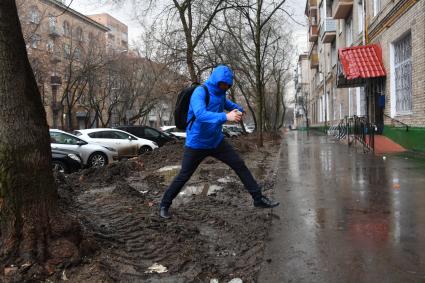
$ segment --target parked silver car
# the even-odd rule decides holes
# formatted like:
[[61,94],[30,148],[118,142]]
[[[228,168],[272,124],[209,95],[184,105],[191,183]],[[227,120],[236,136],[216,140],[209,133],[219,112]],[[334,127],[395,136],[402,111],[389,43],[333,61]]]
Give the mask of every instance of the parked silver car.
[[107,147],[92,143],[89,143],[73,135],[63,131],[55,129],[50,129],[51,147],[53,149],[61,149],[72,150],[78,152],[82,160],[84,167],[102,167],[113,161],[118,160],[118,153],[116,149],[112,147]]
[[145,139],[139,138],[127,132],[121,130],[108,128],[95,128],[93,129],[86,129],[74,131],[77,136],[86,141],[91,143],[95,143],[107,147],[111,147],[115,148],[118,152],[119,158],[128,158],[135,157],[146,152],[151,151],[159,147],[155,142]]

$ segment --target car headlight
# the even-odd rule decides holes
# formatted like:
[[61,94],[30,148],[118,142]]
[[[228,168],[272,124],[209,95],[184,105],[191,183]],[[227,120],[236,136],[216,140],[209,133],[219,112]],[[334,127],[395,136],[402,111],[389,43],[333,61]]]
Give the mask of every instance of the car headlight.
[[75,154],[68,154],[68,157],[80,163],[81,163],[81,159]]
[[115,148],[109,147],[104,146],[104,148],[105,148],[110,151],[115,152],[117,151]]
[[156,142],[152,142],[154,146],[158,147],[158,144]]

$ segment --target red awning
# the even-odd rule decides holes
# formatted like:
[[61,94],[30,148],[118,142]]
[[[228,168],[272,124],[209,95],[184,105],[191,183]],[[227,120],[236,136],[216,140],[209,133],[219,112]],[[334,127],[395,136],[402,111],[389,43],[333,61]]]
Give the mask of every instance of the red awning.
[[385,68],[382,62],[382,52],[380,46],[376,44],[371,44],[373,45],[351,47],[349,48],[343,48],[339,49],[339,59],[341,63],[343,71],[344,77],[348,80],[382,77],[386,76]]

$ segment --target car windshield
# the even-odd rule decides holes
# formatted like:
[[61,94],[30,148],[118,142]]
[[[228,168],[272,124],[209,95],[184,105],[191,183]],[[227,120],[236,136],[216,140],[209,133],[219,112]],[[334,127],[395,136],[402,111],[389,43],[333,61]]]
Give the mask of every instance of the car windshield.
[[153,129],[147,128],[145,128],[145,133],[147,138],[158,138],[160,135],[161,134],[157,131]]
[[78,142],[81,141],[81,140],[71,135],[65,133],[57,132],[50,132],[51,143],[64,144],[77,145]]

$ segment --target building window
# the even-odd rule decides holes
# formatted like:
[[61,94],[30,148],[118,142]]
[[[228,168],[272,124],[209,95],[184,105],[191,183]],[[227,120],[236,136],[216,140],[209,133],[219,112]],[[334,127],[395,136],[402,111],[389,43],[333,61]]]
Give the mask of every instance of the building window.
[[80,48],[76,48],[75,51],[75,56],[76,60],[81,60],[81,55],[82,53]]
[[336,66],[337,60],[337,55],[336,40],[334,40],[331,44],[331,66],[332,68]]
[[51,39],[50,38],[47,42],[46,47],[47,51],[51,53],[55,52],[54,51],[54,41]]
[[49,15],[49,26],[51,31],[55,31],[56,30],[57,18],[55,16],[51,15]]
[[94,41],[94,36],[92,32],[89,32],[88,36],[88,40],[90,43]]
[[126,32],[122,32],[122,40],[124,41],[128,41],[128,34]]
[[323,1],[320,3],[319,10],[320,26],[324,27],[323,26],[324,21],[326,18],[326,14],[325,10],[323,6],[324,1]]
[[70,26],[68,22],[66,21],[64,21],[63,24],[63,28],[64,36],[65,36],[69,37],[71,33],[70,30]]
[[397,114],[409,114],[412,110],[412,52],[411,37],[411,33],[410,33],[401,39],[394,43],[393,50],[395,51],[393,52],[395,83],[395,109]]
[[351,117],[353,116],[355,112],[352,110],[356,109],[354,107],[352,90],[350,87],[348,90],[349,99],[348,116]]
[[351,46],[353,41],[353,36],[352,23],[352,19],[350,18],[346,20],[345,28],[346,42],[346,46]]
[[381,5],[381,0],[373,0],[373,16],[377,16],[380,11]]
[[83,40],[83,32],[81,27],[77,27],[76,32],[76,37],[78,41],[82,42]]
[[39,45],[40,41],[40,37],[41,39],[40,35],[36,34],[35,34],[31,36],[31,46],[33,49],[37,49]]
[[366,97],[364,89],[364,87],[358,87],[356,90],[356,97],[357,111],[357,115],[360,116],[365,116],[366,114]]
[[64,44],[64,56],[67,60],[68,59],[71,57],[71,50],[70,45],[66,44]]
[[362,0],[358,0],[358,29],[359,33],[361,33],[363,32],[364,24],[364,16],[363,11],[364,13]]
[[32,23],[39,24],[41,19],[40,17],[40,13],[37,7],[33,6],[35,7],[31,7],[30,12],[30,22]]

